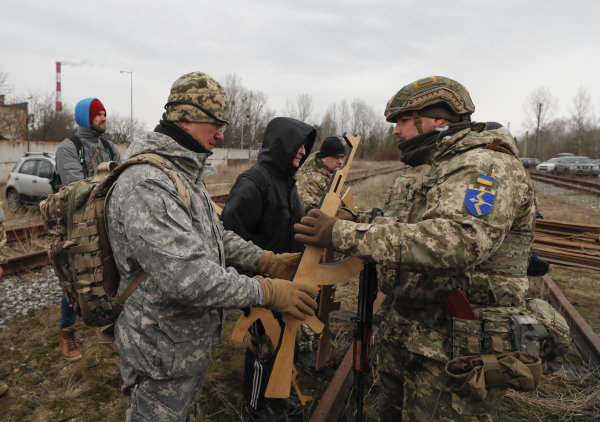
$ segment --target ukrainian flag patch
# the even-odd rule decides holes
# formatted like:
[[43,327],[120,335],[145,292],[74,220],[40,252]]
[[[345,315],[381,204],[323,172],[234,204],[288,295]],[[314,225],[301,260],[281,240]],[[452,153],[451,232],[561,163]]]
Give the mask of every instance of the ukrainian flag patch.
[[[484,187],[477,187],[473,184],[469,184],[466,192],[465,201],[465,206],[474,216],[479,217],[486,215],[491,211],[495,200],[496,192],[494,189],[488,190]],[[479,178],[484,177],[487,179],[492,179],[488,182],[490,187],[492,184],[493,178],[488,176],[484,176],[480,175],[477,181],[483,184],[488,184],[480,182]]]
[[494,179],[494,177],[484,175],[480,174],[477,179],[477,182],[484,185],[488,186],[492,186]]

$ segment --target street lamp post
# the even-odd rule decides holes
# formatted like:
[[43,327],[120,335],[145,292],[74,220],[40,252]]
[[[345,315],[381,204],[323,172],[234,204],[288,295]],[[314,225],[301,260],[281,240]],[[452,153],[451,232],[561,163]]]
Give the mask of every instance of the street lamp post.
[[134,142],[133,141],[134,134],[133,123],[133,81],[132,83],[133,72],[131,71],[121,70],[120,73],[129,73],[130,75],[131,98],[130,102],[131,104],[131,119],[130,128],[131,132],[130,143]]

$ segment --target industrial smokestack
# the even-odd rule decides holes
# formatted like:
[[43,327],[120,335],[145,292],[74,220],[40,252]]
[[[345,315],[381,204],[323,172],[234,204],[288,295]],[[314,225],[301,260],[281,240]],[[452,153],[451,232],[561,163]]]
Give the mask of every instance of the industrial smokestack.
[[62,103],[61,82],[61,62],[56,62],[56,111],[62,111]]

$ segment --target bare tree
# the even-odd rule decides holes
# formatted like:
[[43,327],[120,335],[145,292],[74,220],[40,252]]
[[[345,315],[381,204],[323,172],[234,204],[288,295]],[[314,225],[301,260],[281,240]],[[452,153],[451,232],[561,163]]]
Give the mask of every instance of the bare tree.
[[347,101],[344,99],[339,102],[338,108],[337,106],[338,111],[337,116],[338,114],[337,128],[341,133],[345,132],[349,130],[350,112],[349,107]]
[[75,121],[73,109],[67,104],[63,102],[63,110],[59,112],[56,111],[55,92],[38,93],[29,92],[31,112],[34,116],[29,136],[29,140],[41,142],[59,142],[71,136],[76,132],[77,126]]
[[557,100],[553,97],[548,88],[544,87],[539,87],[530,94],[524,107],[525,115],[526,116],[524,124],[527,129],[535,135],[532,138],[533,144],[530,148],[526,141],[524,154],[536,157],[538,152],[540,133],[553,118],[558,109],[558,105]]
[[273,114],[267,107],[268,96],[259,90],[254,91],[249,89],[244,86],[242,80],[236,73],[225,75],[221,84],[226,91],[230,104],[230,124],[225,134],[223,147],[238,148],[242,146],[245,148],[254,147],[261,144],[264,129]]
[[[103,137],[115,143],[131,143],[131,117],[112,112],[107,115],[107,128]],[[139,119],[133,118],[133,126],[134,138],[139,138],[144,136],[147,131],[147,127],[145,123],[138,120]]]
[[313,113],[313,99],[312,95],[305,93],[299,94],[295,100],[287,99],[283,110],[283,114],[288,117],[291,117],[307,123],[311,117]]
[[6,96],[5,97],[5,101],[6,100],[8,96],[12,94],[14,90],[14,88],[11,82],[10,81],[9,75],[8,73],[4,71],[0,71],[0,95]]
[[591,140],[591,117],[593,110],[591,98],[589,94],[582,85],[573,99],[573,105],[570,107],[571,121],[573,128],[573,139],[575,146],[577,155],[584,155],[584,148],[590,150],[591,153],[592,148],[586,148]]

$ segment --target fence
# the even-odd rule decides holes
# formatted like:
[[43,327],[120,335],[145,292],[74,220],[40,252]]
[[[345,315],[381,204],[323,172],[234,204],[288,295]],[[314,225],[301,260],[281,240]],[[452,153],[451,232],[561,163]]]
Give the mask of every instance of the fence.
[[[9,174],[17,161],[24,155],[27,150],[27,141],[22,141],[0,140],[0,183],[6,183]],[[213,155],[209,158],[208,162],[216,166],[226,166],[233,163],[251,160],[256,160],[258,154],[258,150],[219,148],[213,149]],[[29,142],[29,150],[32,152],[55,152],[61,142]],[[122,157],[130,144],[116,144]]]

